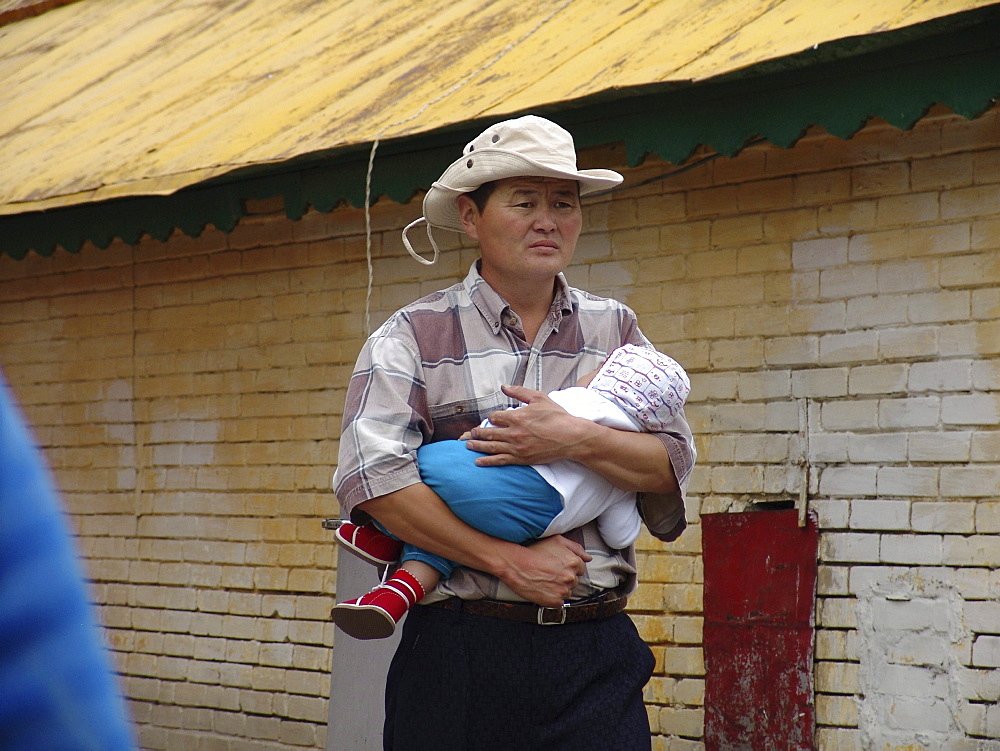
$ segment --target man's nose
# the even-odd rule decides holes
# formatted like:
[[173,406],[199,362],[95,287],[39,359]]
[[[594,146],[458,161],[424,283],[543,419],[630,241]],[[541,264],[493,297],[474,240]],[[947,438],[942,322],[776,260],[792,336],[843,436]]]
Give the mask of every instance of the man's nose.
[[539,207],[534,224],[534,228],[539,231],[548,232],[555,230],[556,224],[553,211],[547,207]]

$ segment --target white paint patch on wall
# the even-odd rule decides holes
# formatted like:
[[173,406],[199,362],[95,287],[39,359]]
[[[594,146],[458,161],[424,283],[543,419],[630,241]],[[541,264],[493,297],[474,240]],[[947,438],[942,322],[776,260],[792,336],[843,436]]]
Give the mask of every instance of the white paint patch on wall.
[[984,706],[969,702],[968,680],[974,634],[965,626],[965,602],[954,585],[909,571],[872,578],[858,593],[857,615],[859,643],[859,728],[863,749],[927,748],[967,748],[982,751],[1000,751],[1000,742],[985,740],[976,718]]

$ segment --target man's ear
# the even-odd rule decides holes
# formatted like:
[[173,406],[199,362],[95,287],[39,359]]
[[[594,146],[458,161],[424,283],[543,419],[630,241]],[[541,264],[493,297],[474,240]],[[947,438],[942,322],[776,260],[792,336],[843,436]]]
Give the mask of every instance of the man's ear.
[[467,194],[461,194],[456,200],[459,217],[462,223],[464,229],[471,239],[478,241],[478,225],[479,211],[474,201]]

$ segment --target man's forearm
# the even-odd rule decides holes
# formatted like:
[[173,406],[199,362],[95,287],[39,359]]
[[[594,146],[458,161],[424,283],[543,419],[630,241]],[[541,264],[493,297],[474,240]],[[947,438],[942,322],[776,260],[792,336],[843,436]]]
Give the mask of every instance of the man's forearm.
[[667,452],[659,438],[652,434],[623,431],[606,427],[584,420],[582,425],[577,426],[583,430],[580,438],[568,447],[568,458],[578,462],[601,475],[614,485],[624,490],[664,494],[675,493],[678,489],[678,483]]
[[672,493],[678,489],[678,482],[666,448],[658,437],[652,434],[618,430],[600,425],[590,420],[573,416],[543,393],[520,387],[504,386],[504,392],[524,402],[525,407],[490,414],[491,426],[478,426],[465,435],[469,448],[488,454],[475,462],[482,466],[497,466],[507,464],[544,464],[563,458],[576,461],[603,476],[614,485],[624,490],[639,492]]
[[455,515],[432,489],[421,482],[364,502],[357,507],[370,514],[397,537],[432,553],[443,556],[461,565],[478,569],[499,577],[505,548],[513,544],[489,536],[466,524]]
[[524,599],[548,607],[558,606],[567,599],[585,570],[585,562],[591,558],[580,545],[558,535],[524,546],[492,537],[466,524],[452,513],[445,503],[426,484],[418,483],[389,494],[366,501],[357,507],[376,519],[397,537],[430,552],[443,556],[459,564],[489,573],[497,577]]

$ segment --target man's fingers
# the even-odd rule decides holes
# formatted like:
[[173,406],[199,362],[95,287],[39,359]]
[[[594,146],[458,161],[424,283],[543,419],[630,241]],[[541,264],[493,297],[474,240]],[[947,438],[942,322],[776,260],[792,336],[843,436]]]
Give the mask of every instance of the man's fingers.
[[501,389],[505,394],[522,402],[528,403],[540,397],[546,397],[545,393],[521,386],[502,384]]
[[482,449],[474,447],[470,444],[466,444],[473,450],[486,454],[485,456],[477,457],[475,464],[480,467],[501,466],[507,465],[513,463],[513,457],[508,454],[491,454],[488,449]]
[[579,558],[581,565],[581,574],[585,569],[583,563],[592,560],[592,557],[582,545],[561,535],[556,535],[562,542],[565,546],[568,549]]

